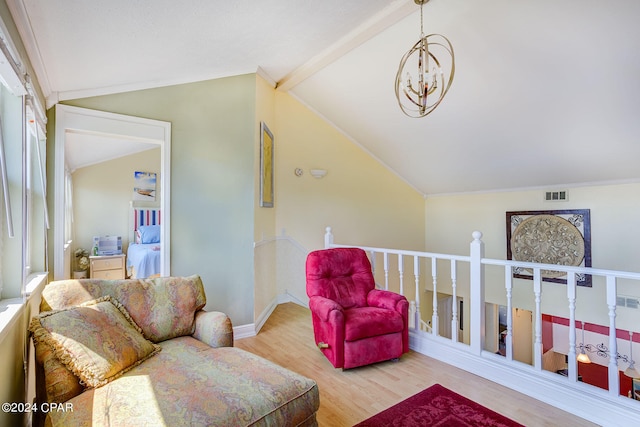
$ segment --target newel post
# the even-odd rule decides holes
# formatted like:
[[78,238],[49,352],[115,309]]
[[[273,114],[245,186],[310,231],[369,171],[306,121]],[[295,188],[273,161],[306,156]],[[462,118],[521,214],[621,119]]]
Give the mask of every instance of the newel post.
[[606,286],[607,302],[609,318],[609,350],[608,379],[608,386],[610,395],[616,397],[619,393],[619,379],[618,362],[616,317],[617,299],[617,281],[615,276],[606,276]]
[[326,230],[324,237],[324,244],[325,250],[329,248],[333,245],[334,241],[334,240],[331,227],[326,227],[325,232]]
[[484,244],[482,240],[482,233],[475,230],[472,234],[473,240],[470,245],[470,346],[473,353],[480,355],[484,348],[485,334],[485,320],[484,297],[485,293],[484,272],[484,265],[480,262],[484,257]]

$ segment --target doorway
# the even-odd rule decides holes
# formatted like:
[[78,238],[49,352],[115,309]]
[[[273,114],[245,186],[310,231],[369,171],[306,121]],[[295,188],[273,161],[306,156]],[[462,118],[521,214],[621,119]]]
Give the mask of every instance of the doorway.
[[[533,364],[533,312],[519,308],[511,308],[511,314],[512,337],[513,353],[513,359],[531,365]],[[485,350],[505,356],[506,354],[506,337],[509,320],[509,312],[506,306],[488,303],[485,303]]]
[[[456,297],[456,319],[455,326],[451,320],[440,321],[438,324],[438,332],[439,336],[445,337],[453,339],[453,333],[457,334],[456,341],[459,342],[463,342],[463,299],[460,297]],[[453,296],[447,296],[438,299],[438,313],[440,319],[453,319]]]
[[55,281],[70,278],[70,213],[68,209],[67,167],[65,146],[67,138],[87,136],[137,143],[156,144],[160,149],[160,208],[162,212],[162,222],[160,226],[160,276],[170,276],[170,182],[171,124],[166,122],[58,104],[56,110],[54,188],[55,186],[54,213],[54,254],[53,276]]

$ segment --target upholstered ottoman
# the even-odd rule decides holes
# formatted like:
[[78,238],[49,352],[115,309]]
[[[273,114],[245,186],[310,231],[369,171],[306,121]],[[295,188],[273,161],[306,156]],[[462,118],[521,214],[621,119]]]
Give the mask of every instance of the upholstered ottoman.
[[163,350],[114,381],[98,388],[88,390],[65,403],[73,405],[74,411],[49,413],[49,420],[53,426],[217,426],[316,426],[315,414],[318,408],[318,390],[315,382],[257,356],[237,348],[227,347],[214,349],[191,337],[182,337],[159,343]]

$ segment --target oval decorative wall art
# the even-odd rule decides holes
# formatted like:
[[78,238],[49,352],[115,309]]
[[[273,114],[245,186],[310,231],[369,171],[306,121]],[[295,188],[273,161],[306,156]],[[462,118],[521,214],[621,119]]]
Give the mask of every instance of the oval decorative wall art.
[[[561,217],[552,215],[535,215],[524,220],[516,227],[511,238],[511,251],[514,260],[529,262],[576,266],[580,265],[584,257],[584,240],[579,230],[567,220]],[[543,277],[560,277],[565,273],[549,270],[542,270]],[[532,273],[532,269],[526,269]]]
[[[523,211],[506,213],[507,239],[507,259],[526,262],[574,266],[591,267],[590,226],[590,212],[587,208],[579,210]],[[544,281],[566,283],[566,274],[561,272],[549,269],[541,270],[541,274]],[[514,277],[528,279],[533,279],[533,268],[513,267]],[[591,286],[591,276],[577,273],[577,285],[584,286]]]

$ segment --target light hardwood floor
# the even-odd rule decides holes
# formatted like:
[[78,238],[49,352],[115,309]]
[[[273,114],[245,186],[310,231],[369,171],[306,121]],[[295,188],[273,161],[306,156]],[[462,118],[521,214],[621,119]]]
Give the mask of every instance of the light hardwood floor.
[[594,424],[482,378],[423,355],[412,351],[405,355],[397,362],[384,362],[364,367],[347,370],[335,369],[315,346],[313,335],[310,310],[293,303],[278,305],[257,336],[236,340],[235,346],[262,356],[280,365],[316,381],[320,392],[320,408],[316,417],[321,427],[334,427],[351,426],[387,408],[432,385],[438,383],[491,409],[527,426],[596,426]]

